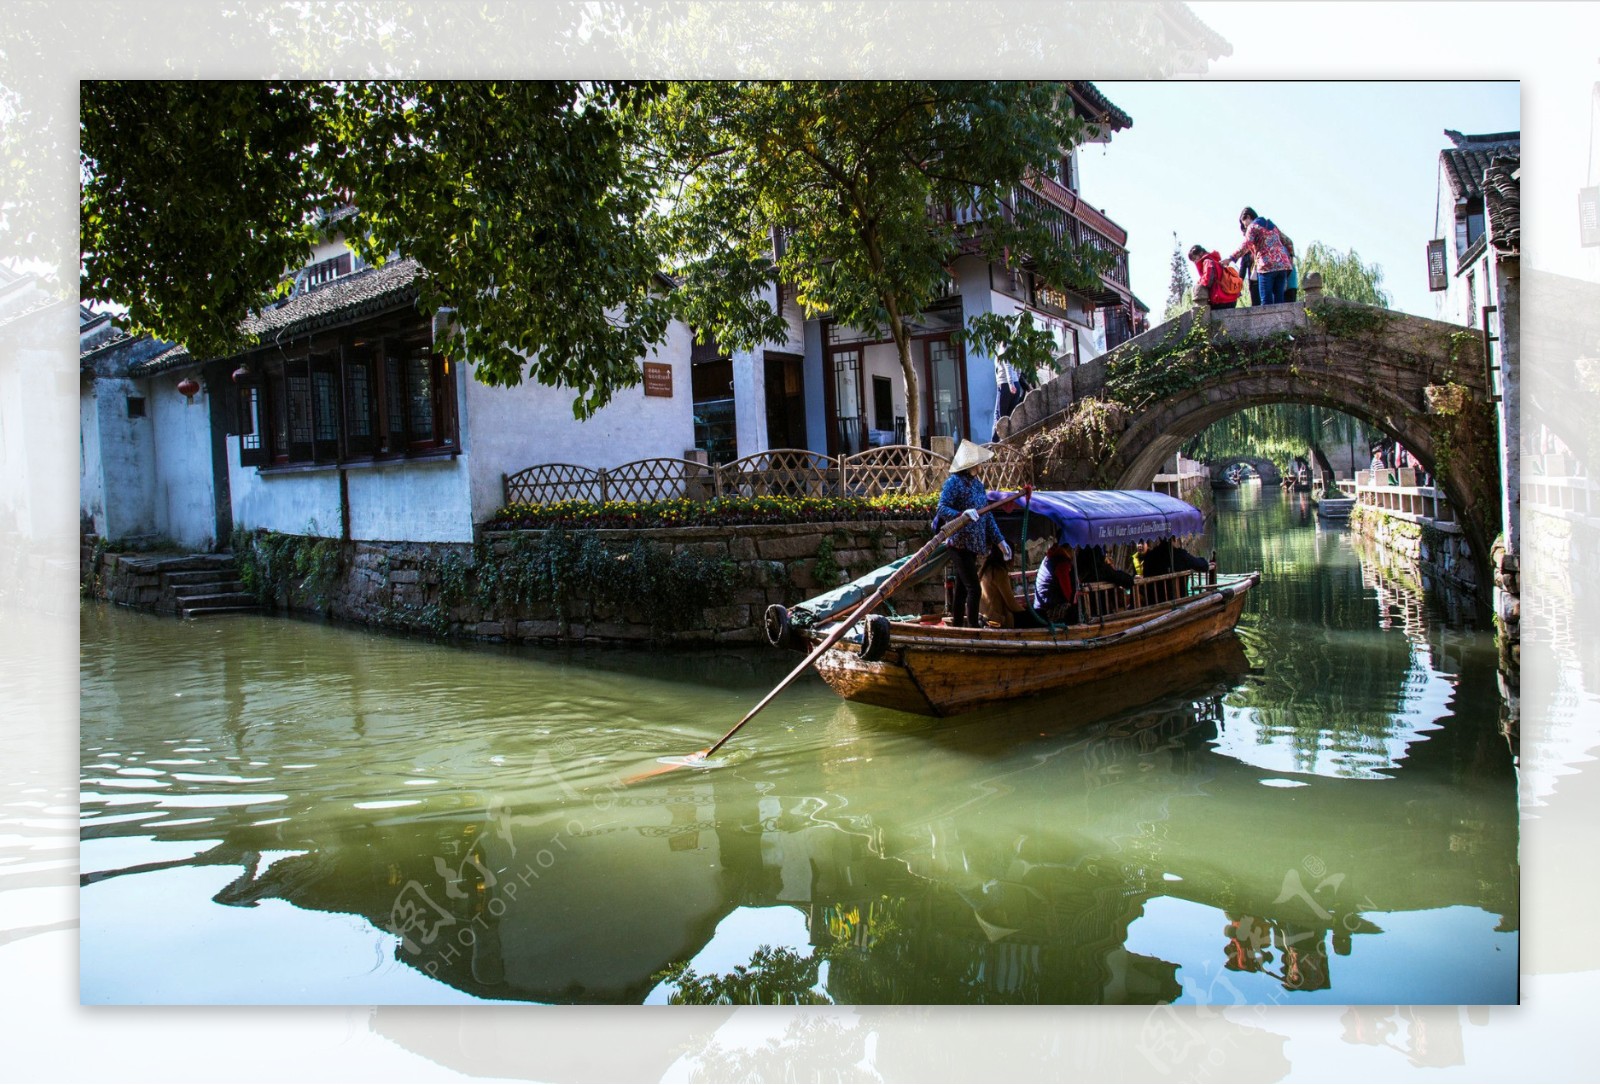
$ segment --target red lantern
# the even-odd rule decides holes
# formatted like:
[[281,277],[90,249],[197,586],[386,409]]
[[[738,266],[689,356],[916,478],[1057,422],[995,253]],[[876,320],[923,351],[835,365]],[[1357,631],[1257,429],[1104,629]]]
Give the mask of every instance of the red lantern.
[[232,379],[235,384],[242,384],[248,382],[252,377],[251,371],[245,364],[241,363],[231,374]]
[[200,391],[200,384],[192,377],[186,377],[178,382],[177,389],[187,400],[192,401],[193,397]]

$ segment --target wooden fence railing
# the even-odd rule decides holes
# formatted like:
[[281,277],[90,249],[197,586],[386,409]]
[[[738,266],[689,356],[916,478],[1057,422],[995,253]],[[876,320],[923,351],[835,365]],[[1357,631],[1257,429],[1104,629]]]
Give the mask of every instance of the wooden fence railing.
[[[667,457],[638,460],[615,468],[589,468],[563,463],[540,464],[503,477],[504,503],[542,505],[574,500],[599,502],[616,501],[707,500],[719,496],[872,497],[888,493],[937,493],[949,473],[950,457],[915,446],[889,445],[835,458],[802,449],[773,449],[717,466]],[[1027,455],[1010,445],[987,445],[995,457],[980,469],[980,477],[993,489],[1020,489],[1032,481]]]

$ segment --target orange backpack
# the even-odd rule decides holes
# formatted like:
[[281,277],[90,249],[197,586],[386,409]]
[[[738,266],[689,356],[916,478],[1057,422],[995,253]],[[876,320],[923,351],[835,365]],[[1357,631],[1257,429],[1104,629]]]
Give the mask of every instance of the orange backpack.
[[1221,263],[1219,267],[1219,273],[1217,278],[1216,287],[1225,297],[1229,301],[1237,300],[1243,291],[1244,285],[1242,277],[1231,264]]

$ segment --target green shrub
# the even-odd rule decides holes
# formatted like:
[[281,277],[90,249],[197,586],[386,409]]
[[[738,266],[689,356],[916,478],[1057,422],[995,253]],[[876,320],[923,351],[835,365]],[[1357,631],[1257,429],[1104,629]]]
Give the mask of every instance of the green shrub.
[[341,543],[333,539],[285,534],[262,529],[235,528],[231,537],[231,547],[244,587],[264,606],[274,607],[292,595],[317,610],[326,610],[331,602],[331,593],[338,579],[342,563]]
[[611,502],[567,501],[544,505],[515,504],[502,507],[485,526],[489,530],[566,528],[571,529],[688,527],[932,519],[938,498],[933,494],[890,494],[869,498],[807,497],[721,497],[706,501],[679,499],[657,502]]

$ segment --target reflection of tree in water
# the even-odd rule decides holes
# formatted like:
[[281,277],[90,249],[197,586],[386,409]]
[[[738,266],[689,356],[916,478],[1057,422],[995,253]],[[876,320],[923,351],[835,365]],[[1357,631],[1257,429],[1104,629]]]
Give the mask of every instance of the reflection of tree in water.
[[738,965],[732,973],[701,975],[686,963],[678,963],[656,974],[655,978],[671,986],[675,992],[668,998],[671,1004],[711,1005],[716,1004],[751,1005],[791,1005],[824,1004],[829,1000],[815,989],[826,952],[804,957],[786,948],[763,945],[756,949],[748,965]]

